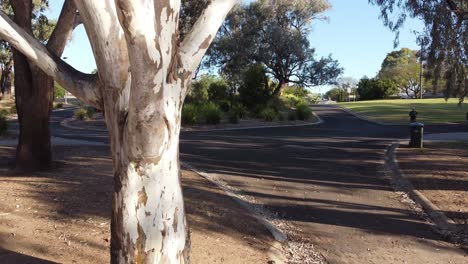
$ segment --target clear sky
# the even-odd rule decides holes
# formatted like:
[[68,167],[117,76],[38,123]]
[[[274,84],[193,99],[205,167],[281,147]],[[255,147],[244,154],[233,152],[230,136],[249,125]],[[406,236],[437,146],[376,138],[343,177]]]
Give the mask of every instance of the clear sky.
[[[341,66],[345,68],[344,75],[358,79],[364,76],[374,77],[387,53],[394,51],[393,42],[395,34],[385,27],[379,18],[379,8],[369,5],[368,0],[330,0],[333,8],[324,14],[329,17],[329,21],[315,21],[313,25],[313,31],[310,36],[311,43],[319,56],[326,56],[330,54],[340,62]],[[81,71],[90,72],[96,68],[89,43],[86,36],[83,26],[79,26],[75,31],[71,42],[67,47],[62,57],[69,63]],[[421,24],[417,21],[409,20],[401,32],[399,48],[406,47],[418,49],[412,30],[421,29]],[[49,0],[51,17],[57,18],[64,0]]]

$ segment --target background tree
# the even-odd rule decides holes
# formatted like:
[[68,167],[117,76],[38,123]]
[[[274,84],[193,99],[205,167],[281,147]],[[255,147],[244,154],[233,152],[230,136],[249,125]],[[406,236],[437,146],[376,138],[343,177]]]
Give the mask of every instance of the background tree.
[[333,87],[335,88],[332,88],[328,91],[325,93],[326,99],[327,97],[330,101],[331,100],[338,102],[342,102],[347,101],[347,98],[346,93],[342,88],[338,87]]
[[292,1],[280,0],[260,0],[247,5],[239,6],[228,19],[213,46],[211,53],[211,59],[228,75],[242,74],[245,65],[256,64],[264,64],[267,74],[274,78],[276,85],[272,95],[279,96],[282,89],[290,83],[298,84],[309,87],[334,83],[342,71],[337,62],[330,57],[315,59],[315,50],[311,48],[307,37],[313,20],[319,18],[320,14],[327,10],[330,6],[326,0],[298,0]]
[[[35,66],[30,64],[27,58],[20,52],[13,50],[13,54],[15,69],[15,99],[20,131],[18,142],[15,165],[16,170],[32,170],[49,168],[51,161],[51,149],[49,123],[53,100],[54,79]],[[15,22],[30,35],[36,37],[40,42],[45,43],[49,51],[56,56],[61,55],[75,25],[76,9],[72,0],[66,0],[56,28],[54,23],[50,23],[43,13],[47,6],[47,1],[37,0],[16,0],[10,2],[13,12]]]
[[392,80],[388,79],[381,79],[375,78],[371,79],[364,77],[359,81],[357,91],[360,100],[371,100],[388,99],[389,97],[398,93],[398,89],[396,84]]
[[378,5],[381,9],[381,16],[384,20],[384,24],[397,33],[397,40],[399,31],[403,25],[407,17],[411,17],[419,19],[424,23],[425,27],[418,39],[422,47],[422,56],[427,60],[430,70],[433,71],[434,82],[434,86],[438,85],[440,79],[445,78],[446,91],[446,95],[455,94],[459,97],[461,104],[468,93],[468,80],[467,76],[468,64],[468,2],[465,0],[405,0],[401,1],[387,0],[369,0],[369,2]]
[[13,66],[13,58],[11,50],[7,42],[1,41],[0,42],[0,84],[1,98],[9,97],[11,93],[11,82]]
[[4,13],[0,12],[0,37],[7,41],[74,95],[86,103],[104,111],[108,129],[114,167],[114,188],[111,229],[111,263],[189,263],[190,238],[187,228],[180,181],[179,142],[181,110],[194,73],[227,14],[237,1],[233,0],[212,0],[203,11],[190,30],[181,38],[179,27],[181,1],[176,0],[168,1],[146,0],[135,1],[125,0],[83,0],[75,2],[91,43],[99,75],[84,74],[74,69],[58,57],[51,54],[48,49],[8,18]]
[[420,64],[417,56],[417,52],[407,48],[403,48],[400,50],[391,52],[387,55],[382,64],[381,69],[379,73],[377,78],[381,79],[385,79],[392,80],[398,87],[401,91],[406,93],[408,97],[413,98],[419,97],[420,93],[420,69],[421,65]]

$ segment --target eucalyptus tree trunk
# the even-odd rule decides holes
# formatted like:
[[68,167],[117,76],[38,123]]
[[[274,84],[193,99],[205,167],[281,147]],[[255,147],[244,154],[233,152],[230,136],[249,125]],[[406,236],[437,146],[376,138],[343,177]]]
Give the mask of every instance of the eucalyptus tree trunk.
[[227,14],[237,0],[212,0],[190,31],[182,40],[178,31],[180,0],[159,1],[155,0],[132,1],[128,0],[82,0],[75,2],[91,43],[98,68],[98,75],[92,76],[79,73],[61,60],[51,55],[49,51],[11,22],[7,17],[0,13],[0,35],[31,59],[48,74],[55,77],[59,83],[83,101],[104,111],[110,139],[114,171],[114,188],[111,229],[111,263],[189,263],[190,239],[186,221],[180,180],[179,141],[181,109],[192,77]]
[[280,79],[279,82],[276,87],[272,95],[272,97],[278,97],[280,96],[283,89],[288,86],[288,82],[287,82],[282,79]]
[[13,59],[10,59],[4,66],[1,73],[0,84],[1,93],[2,93],[1,99],[10,98],[11,94],[11,75],[13,64]]
[[[33,64],[30,64],[26,57],[19,52],[14,50],[15,70],[15,90],[16,106],[20,130],[16,154],[15,169],[24,171],[50,168],[52,160],[49,121],[54,97],[53,93],[54,83],[54,79],[39,68]],[[72,0],[66,0],[57,24],[47,44],[47,46],[54,55],[60,56],[63,52],[65,46],[72,32],[76,15],[76,8]],[[11,2],[15,15],[15,22],[30,34],[32,34],[31,22],[33,5],[31,0],[17,0]]]

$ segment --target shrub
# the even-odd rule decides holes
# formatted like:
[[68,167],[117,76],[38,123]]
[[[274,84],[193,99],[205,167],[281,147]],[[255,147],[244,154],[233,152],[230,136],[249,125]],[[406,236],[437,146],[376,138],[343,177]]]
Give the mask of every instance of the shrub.
[[288,115],[288,119],[289,121],[293,121],[297,120],[297,116],[296,112],[289,112]]
[[61,85],[56,82],[54,82],[54,98],[64,98],[65,96],[65,92],[66,92],[65,90]]
[[85,108],[79,107],[81,108],[76,109],[74,112],[74,117],[79,120],[86,120],[88,117],[87,112]]
[[301,120],[306,120],[310,118],[312,116],[312,112],[310,108],[307,104],[298,104],[296,108],[296,114],[298,119]]
[[220,102],[226,99],[228,95],[229,87],[229,86],[225,80],[221,77],[216,77],[212,79],[210,85],[209,83],[208,92],[209,100],[215,102]]
[[237,113],[233,111],[232,110],[229,114],[229,122],[233,124],[235,124],[239,123],[239,117],[238,113]]
[[220,109],[216,104],[210,102],[202,105],[201,106],[201,112],[205,119],[207,124],[219,124],[221,120],[222,115],[222,111]]
[[267,122],[271,122],[274,121],[278,114],[275,110],[269,107],[267,107],[260,111],[259,116],[262,119]]
[[94,114],[97,112],[97,109],[93,107],[89,106],[87,107],[85,107],[86,113],[88,119],[93,119]]
[[246,117],[248,112],[246,107],[240,104],[237,104],[232,107],[231,112],[235,112],[239,119],[245,118]]
[[16,114],[17,112],[17,110],[16,105],[13,105],[10,109],[10,113],[12,114]]
[[280,96],[282,100],[286,106],[286,107],[290,108],[294,108],[298,105],[307,103],[305,99],[293,94],[284,94]]
[[6,132],[8,128],[8,125],[6,115],[4,113],[0,113],[0,135],[4,135]]
[[200,117],[199,108],[197,105],[188,103],[190,104],[184,104],[182,111],[182,124],[185,125],[194,125],[198,123]]
[[53,106],[54,109],[59,109],[63,107],[63,103],[59,102],[58,103],[54,103]]
[[270,96],[272,92],[272,89],[269,84],[269,80],[265,69],[263,65],[258,64],[250,67],[243,73],[241,84],[238,90],[240,99],[240,102],[250,110],[255,112],[257,105],[266,105]]

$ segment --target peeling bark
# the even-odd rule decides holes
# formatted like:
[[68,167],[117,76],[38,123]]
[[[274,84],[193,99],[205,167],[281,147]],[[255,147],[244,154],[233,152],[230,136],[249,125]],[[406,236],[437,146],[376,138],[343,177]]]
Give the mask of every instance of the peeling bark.
[[178,31],[180,0],[166,0],[162,1],[148,0],[133,1],[123,0],[82,0],[75,2],[93,48],[99,74],[98,85],[90,86],[92,82],[61,61],[10,21],[0,12],[0,36],[8,41],[48,74],[55,77],[68,90],[89,102],[99,105],[104,111],[110,139],[114,170],[114,191],[111,228],[111,263],[190,263],[190,238],[186,221],[180,180],[179,141],[181,109],[192,77],[223,21],[237,0],[212,0],[185,38],[180,40]]

